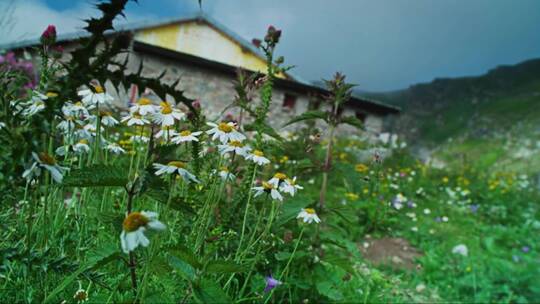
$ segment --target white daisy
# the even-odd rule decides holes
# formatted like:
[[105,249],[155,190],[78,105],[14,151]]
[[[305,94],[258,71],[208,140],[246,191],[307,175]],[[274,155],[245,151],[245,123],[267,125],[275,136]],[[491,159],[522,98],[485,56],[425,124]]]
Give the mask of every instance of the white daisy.
[[57,128],[63,132],[65,134],[67,134],[74,130],[76,126],[75,117],[68,115],[66,115],[62,121],[57,125]]
[[63,173],[69,169],[65,167],[58,165],[55,159],[51,156],[43,152],[38,154],[32,151],[32,155],[35,161],[30,168],[24,171],[22,176],[29,181],[35,177],[40,175],[40,168],[45,169],[50,172],[52,177],[56,182],[61,183],[63,178]]
[[261,186],[251,188],[256,191],[255,195],[253,196],[255,197],[259,196],[264,193],[271,194],[269,195],[273,198],[271,199],[282,201],[283,199],[282,195],[279,192],[272,184],[263,181]]
[[180,121],[184,119],[186,115],[178,109],[172,107],[169,103],[165,102],[161,102],[160,105],[159,110],[153,115],[153,119],[155,123],[160,124],[163,126],[170,126],[175,124],[175,121]]
[[0,130],[6,127],[6,124],[4,122],[0,122]]
[[46,96],[38,92],[33,92],[30,100],[27,104],[26,107],[22,113],[25,116],[30,117],[44,110],[46,106],[44,100],[48,99],[47,98]]
[[126,152],[121,146],[116,143],[110,143],[104,148],[107,150],[115,154],[124,154]]
[[218,139],[224,144],[230,141],[242,141],[246,138],[243,134],[239,133],[236,129],[235,123],[231,122],[226,123],[224,122],[217,124],[208,121],[207,125],[213,127],[205,133],[212,135],[212,140]]
[[130,135],[130,140],[134,142],[143,143],[148,143],[150,139],[150,138],[144,135],[132,135],[131,137]]
[[468,254],[468,250],[467,246],[463,244],[460,244],[454,247],[453,246],[452,253],[454,254],[458,254],[463,256],[467,256]]
[[294,179],[288,179],[288,178],[281,184],[279,188],[282,192],[290,194],[292,196],[294,196],[299,189],[303,189],[304,188],[296,184],[296,177],[292,178]]
[[88,144],[88,140],[86,139],[81,139],[80,141],[76,143],[73,147],[73,150],[77,153],[88,153],[90,150],[90,148]]
[[226,144],[218,145],[218,148],[222,156],[223,155],[232,152],[241,156],[246,157],[248,152],[252,149],[250,147],[246,146],[241,142],[236,140],[232,140],[234,141],[230,141]]
[[131,113],[121,119],[121,122],[127,122],[127,125],[130,126],[135,125],[139,125],[143,126],[150,123],[147,119],[143,118],[143,116],[138,112],[129,112]]
[[246,156],[247,161],[248,160],[251,160],[257,164],[260,165],[265,165],[270,163],[270,160],[265,157],[263,152],[259,150],[254,150],[254,151]]
[[285,174],[279,172],[275,174],[268,182],[274,186],[275,188],[279,188],[280,185],[285,181],[287,177]]
[[313,222],[318,223],[322,222],[316,213],[316,211],[312,208],[302,208],[297,217],[297,219],[302,219],[304,223],[312,224],[311,223]]
[[184,181],[188,182],[192,181],[196,183],[199,183],[198,179],[195,176],[185,169],[186,168],[186,164],[182,162],[178,161],[172,161],[165,165],[154,162],[153,167],[158,170],[154,173],[157,175],[168,174],[175,174],[181,175]]
[[120,236],[122,250],[126,253],[133,251],[140,245],[147,247],[150,242],[144,233],[147,229],[156,230],[162,230],[167,229],[165,225],[157,219],[158,214],[154,212],[144,211],[140,212],[132,212],[123,220],[123,229]]
[[199,139],[196,137],[203,133],[201,131],[193,132],[192,132],[188,130],[184,130],[174,136],[171,140],[173,143],[178,144],[185,142],[197,141],[198,143]]
[[62,112],[67,116],[75,116],[79,117],[81,116],[85,117],[89,116],[89,114],[88,110],[84,105],[82,102],[78,102],[74,103],[67,102],[62,108]]
[[103,105],[110,104],[113,100],[112,96],[111,96],[105,92],[102,86],[98,85],[91,85],[90,88],[80,90],[77,94],[82,97],[82,101],[86,107],[91,108],[95,107],[96,105],[99,106]]
[[228,168],[224,167],[223,166],[219,172],[218,170],[218,173],[220,177],[223,181],[231,181],[231,182],[235,180],[236,178],[236,176],[229,171]]
[[107,111],[100,111],[101,120],[101,124],[105,126],[114,126],[118,124],[120,122],[117,120],[113,117],[111,112]]
[[130,112],[133,113],[138,113],[143,116],[145,116],[149,114],[152,114],[156,112],[156,107],[151,100],[145,97],[141,97],[136,104],[131,107],[130,108]]
[[174,136],[178,135],[178,133],[174,128],[174,126],[163,126],[160,131],[155,134],[155,138],[162,138],[169,139],[173,137]]

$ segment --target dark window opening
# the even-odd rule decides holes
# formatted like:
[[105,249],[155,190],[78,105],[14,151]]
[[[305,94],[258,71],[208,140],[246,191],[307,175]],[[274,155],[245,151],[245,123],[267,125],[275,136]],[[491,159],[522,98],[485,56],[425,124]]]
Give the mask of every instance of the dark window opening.
[[288,94],[284,94],[283,107],[286,108],[290,109],[294,109],[296,102],[297,97],[293,95]]
[[355,115],[357,119],[358,119],[363,122],[365,122],[366,118],[367,118],[367,114],[363,112],[357,111],[356,111]]

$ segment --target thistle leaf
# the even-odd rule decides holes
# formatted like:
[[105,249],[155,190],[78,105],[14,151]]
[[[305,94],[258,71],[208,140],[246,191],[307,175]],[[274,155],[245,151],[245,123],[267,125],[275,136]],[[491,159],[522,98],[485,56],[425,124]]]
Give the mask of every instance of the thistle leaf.
[[320,119],[328,123],[328,113],[323,111],[307,111],[293,118],[288,122],[283,127],[293,124],[303,121]]
[[128,178],[126,173],[126,169],[122,166],[108,165],[91,165],[83,168],[72,170],[68,176],[64,180],[63,185],[73,187],[96,187],[119,186],[125,186],[128,182]]
[[364,125],[362,121],[357,118],[352,116],[347,116],[349,117],[345,117],[341,118],[340,123],[351,125],[359,129],[363,129],[364,127]]

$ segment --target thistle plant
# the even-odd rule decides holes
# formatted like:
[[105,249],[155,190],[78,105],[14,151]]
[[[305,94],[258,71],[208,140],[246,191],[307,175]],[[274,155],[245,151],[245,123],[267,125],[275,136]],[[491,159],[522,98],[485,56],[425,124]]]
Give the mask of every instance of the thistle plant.
[[326,103],[323,104],[329,109],[327,111],[317,110],[308,111],[290,120],[286,125],[291,125],[299,122],[321,120],[325,122],[328,126],[324,162],[322,168],[322,179],[321,188],[319,196],[319,208],[325,209],[325,201],[328,184],[328,175],[331,169],[332,161],[332,150],[336,135],[336,129],[343,124],[347,124],[359,129],[363,129],[363,124],[360,120],[353,116],[342,117],[342,112],[345,105],[350,99],[354,85],[345,82],[345,76],[337,72],[332,80],[324,80],[330,95],[326,97]]

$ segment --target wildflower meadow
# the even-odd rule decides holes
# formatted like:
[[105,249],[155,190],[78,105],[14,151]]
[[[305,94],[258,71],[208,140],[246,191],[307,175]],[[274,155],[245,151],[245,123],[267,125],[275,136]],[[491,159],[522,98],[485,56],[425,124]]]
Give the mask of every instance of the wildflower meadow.
[[[45,29],[36,50],[38,63],[9,53],[0,55],[0,191],[3,195],[0,210],[0,301],[7,303],[386,303],[423,302],[532,303],[540,300],[539,229],[539,196],[530,175],[508,171],[491,172],[466,164],[437,168],[417,159],[405,141],[395,134],[366,137],[362,120],[339,111],[349,101],[354,87],[341,72],[325,79],[324,108],[308,110],[280,126],[269,123],[273,89],[278,76],[294,68],[274,53],[279,46],[281,31],[271,25],[256,46],[266,57],[266,72],[262,75],[239,73],[235,83],[236,99],[228,101],[238,115],[221,114],[219,120],[209,120],[199,100],[187,98],[175,83],[142,75],[141,70],[131,73],[120,57],[127,48],[125,36],[105,36],[122,13],[127,0],[114,0],[97,4],[101,16],[86,20],[86,33],[77,48],[67,51],[58,47],[55,25]],[[143,94],[125,110],[114,106],[115,94],[106,89],[106,83],[115,87],[134,85],[159,97],[158,101]],[[249,99],[249,90],[260,93],[260,103]],[[59,59],[69,52],[69,61]],[[345,126],[356,131],[341,132]]]

